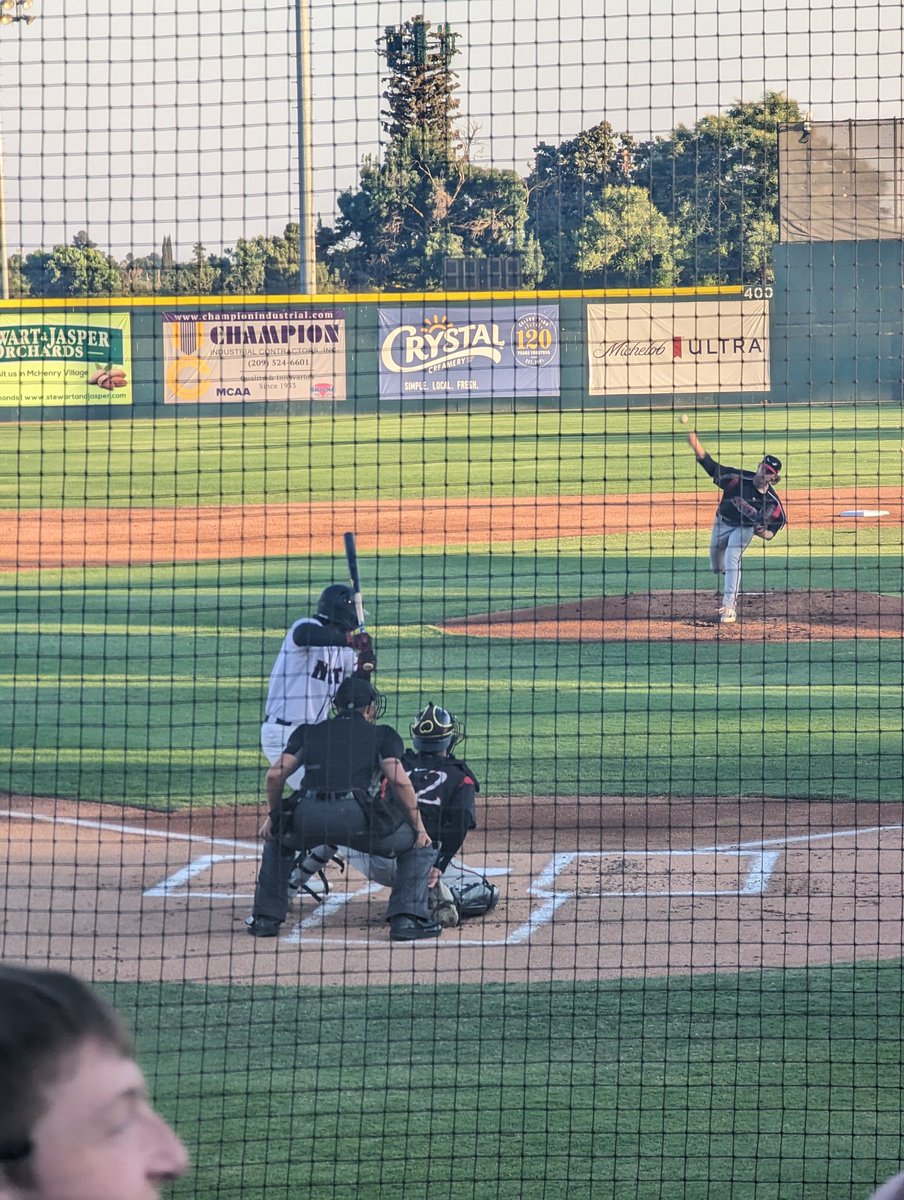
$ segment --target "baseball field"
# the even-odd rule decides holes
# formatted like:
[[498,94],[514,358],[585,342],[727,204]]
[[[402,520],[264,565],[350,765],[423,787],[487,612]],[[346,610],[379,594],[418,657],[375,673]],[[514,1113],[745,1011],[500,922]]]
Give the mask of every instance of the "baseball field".
[[[483,1200],[858,1197],[899,1168],[904,781],[902,745],[904,443],[898,408],[692,409],[688,428],[667,411],[356,416],[8,424],[0,448],[0,729],[6,956],[67,966],[101,983],[133,1022],[155,1095],[187,1139],[197,1168],[174,1196]],[[481,824],[463,854],[503,889],[498,909],[428,945],[390,946],[382,916],[385,895],[349,870],[321,907],[305,900],[272,944],[246,938],[243,925],[256,872],[263,772],[258,735],[268,671],[285,629],[344,568],[341,533],[355,530],[389,722],[402,731],[431,698],[463,718],[466,754],[481,781]],[[721,628],[706,551],[716,495],[684,439],[691,426],[719,461],[755,466],[765,451],[781,456],[788,529],[745,554],[738,624]]]

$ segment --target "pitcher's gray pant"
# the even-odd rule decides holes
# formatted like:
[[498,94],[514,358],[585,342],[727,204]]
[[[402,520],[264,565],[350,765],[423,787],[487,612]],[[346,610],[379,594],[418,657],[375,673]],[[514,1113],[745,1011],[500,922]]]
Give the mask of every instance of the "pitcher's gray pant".
[[741,557],[749,545],[754,535],[752,527],[736,526],[730,524],[717,514],[713,526],[710,547],[711,570],[715,574],[725,573],[722,591],[722,606],[735,608],[740,587],[741,575]]
[[284,921],[288,910],[288,881],[298,849],[313,845],[346,845],[354,849],[395,860],[396,868],[386,912],[387,919],[402,914],[428,919],[428,876],[435,860],[433,847],[414,848],[416,833],[407,821],[391,834],[376,837],[369,832],[367,819],[361,806],[353,797],[320,797],[313,793],[303,793],[280,837],[269,836],[265,841],[254,901],[253,916]]

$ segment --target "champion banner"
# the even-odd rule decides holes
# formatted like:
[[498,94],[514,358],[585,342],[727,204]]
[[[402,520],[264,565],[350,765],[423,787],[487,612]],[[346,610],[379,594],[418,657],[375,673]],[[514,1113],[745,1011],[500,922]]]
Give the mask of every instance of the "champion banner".
[[163,313],[164,360],[164,402],[168,404],[206,402],[344,400],[346,396],[345,313],[339,309],[286,309],[280,310],[173,312]]
[[664,394],[710,392],[768,391],[769,385],[768,330],[768,300],[723,300],[678,302],[589,304],[587,310],[590,395]]
[[132,404],[132,377],[129,314],[50,313],[37,312],[33,314],[0,315],[0,407],[24,407]]
[[541,396],[558,394],[560,349],[558,308],[554,305],[476,306],[453,304],[440,310],[423,307],[381,308],[379,314],[380,370],[380,397],[407,398],[448,394],[479,396]]

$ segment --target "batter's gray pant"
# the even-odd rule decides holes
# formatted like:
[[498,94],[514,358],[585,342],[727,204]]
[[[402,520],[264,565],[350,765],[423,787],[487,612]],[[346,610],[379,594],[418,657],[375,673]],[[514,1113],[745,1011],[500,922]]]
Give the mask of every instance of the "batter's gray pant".
[[[373,854],[364,853],[341,845],[338,850],[348,863],[361,873],[367,879],[391,887],[394,881],[397,868],[397,860]],[[481,878],[480,874],[463,868],[454,859],[441,875],[445,882],[454,887],[460,887],[474,878]]]
[[313,845],[345,845],[357,850],[395,860],[396,868],[386,912],[387,919],[402,914],[428,919],[428,878],[435,859],[433,847],[415,848],[416,835],[412,826],[405,822],[391,834],[377,837],[369,832],[367,818],[360,804],[352,797],[320,797],[313,793],[304,793],[296,805],[289,822],[288,847],[282,838],[268,837],[265,842],[254,900],[253,916],[284,921],[288,910],[288,882],[298,849]]
[[[282,755],[291,735],[300,723],[287,726],[268,719],[263,722],[261,729],[261,748],[270,765],[274,765]],[[286,781],[290,789],[299,790],[304,774],[304,767],[300,766]]]
[[736,526],[730,524],[717,514],[713,526],[710,547],[710,560],[712,572],[716,574],[724,573],[724,582],[722,592],[722,606],[736,608],[741,578],[741,558],[754,536],[752,527]]

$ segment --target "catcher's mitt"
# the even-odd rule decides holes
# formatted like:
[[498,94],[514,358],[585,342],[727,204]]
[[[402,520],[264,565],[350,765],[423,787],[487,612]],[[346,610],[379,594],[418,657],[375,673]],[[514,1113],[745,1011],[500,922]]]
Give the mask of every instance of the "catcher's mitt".
[[428,903],[431,916],[444,928],[453,928],[459,925],[460,919],[459,903],[453,891],[441,879],[430,888],[428,894]]

